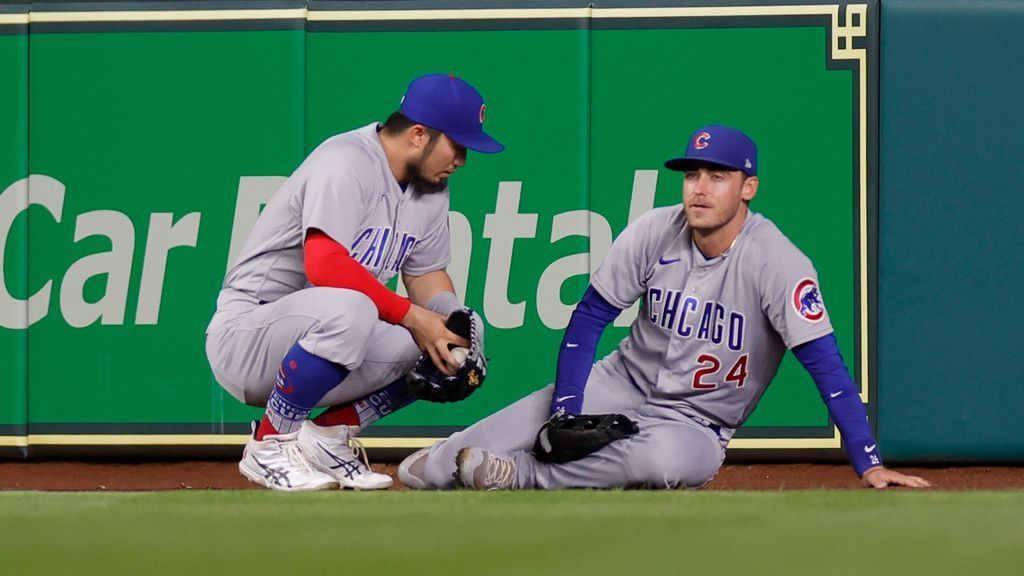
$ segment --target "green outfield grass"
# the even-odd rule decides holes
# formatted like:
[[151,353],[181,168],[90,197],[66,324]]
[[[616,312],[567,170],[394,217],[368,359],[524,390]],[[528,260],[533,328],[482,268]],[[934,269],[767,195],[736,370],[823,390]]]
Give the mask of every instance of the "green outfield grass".
[[341,492],[289,495],[260,491],[188,491],[145,493],[0,493],[0,575],[77,574],[271,575],[502,574],[730,575],[801,574],[827,575],[932,574],[980,575],[1024,573],[1024,492],[882,492],[862,491],[712,492],[593,492],[589,491],[494,493]]

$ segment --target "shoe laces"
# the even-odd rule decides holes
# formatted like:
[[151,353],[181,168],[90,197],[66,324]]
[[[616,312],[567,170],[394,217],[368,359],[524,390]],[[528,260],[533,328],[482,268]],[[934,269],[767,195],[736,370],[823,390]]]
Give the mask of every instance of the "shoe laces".
[[307,454],[300,443],[296,441],[279,443],[281,450],[290,465],[303,471],[311,473],[314,471]]
[[490,454],[487,460],[486,467],[487,465],[484,483],[489,488],[504,488],[511,485],[515,471],[515,464],[513,458],[504,457]]
[[357,438],[349,436],[348,441],[348,447],[351,449],[356,460],[361,462],[368,471],[370,468],[367,452],[361,441]]

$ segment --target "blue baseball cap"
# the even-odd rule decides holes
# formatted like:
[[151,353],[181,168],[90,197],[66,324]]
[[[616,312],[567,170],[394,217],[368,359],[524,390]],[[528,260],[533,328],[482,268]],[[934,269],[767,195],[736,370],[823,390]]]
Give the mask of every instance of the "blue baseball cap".
[[668,160],[663,164],[666,168],[676,171],[687,171],[702,163],[709,163],[744,172],[748,176],[757,176],[757,148],[752,139],[738,129],[720,125],[709,125],[695,131],[688,141],[684,156]]
[[449,74],[429,74],[414,79],[409,85],[401,103],[400,112],[411,120],[442,132],[462,146],[479,152],[490,153],[501,152],[505,147],[483,131],[486,107],[479,92],[466,81]]

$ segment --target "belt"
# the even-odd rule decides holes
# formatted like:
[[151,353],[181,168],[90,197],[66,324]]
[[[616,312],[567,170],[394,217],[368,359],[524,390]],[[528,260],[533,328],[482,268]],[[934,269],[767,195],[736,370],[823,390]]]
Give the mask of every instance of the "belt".
[[687,415],[690,419],[699,424],[713,431],[718,438],[722,440],[721,431],[721,426],[713,423],[708,420],[698,417],[691,415]]

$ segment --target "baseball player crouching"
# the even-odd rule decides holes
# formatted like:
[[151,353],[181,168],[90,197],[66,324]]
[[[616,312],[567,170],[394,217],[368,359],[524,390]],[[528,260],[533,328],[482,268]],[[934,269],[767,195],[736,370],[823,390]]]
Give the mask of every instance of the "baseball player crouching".
[[[343,487],[375,490],[391,486],[391,477],[372,472],[354,451],[352,437],[358,429],[408,401],[405,377],[423,355],[445,374],[454,374],[460,365],[449,349],[470,344],[446,324],[447,317],[461,308],[446,270],[450,257],[448,177],[466,163],[467,149],[488,153],[500,152],[504,147],[483,131],[484,107],[482,96],[465,80],[437,73],[412,80],[399,109],[383,125],[376,123],[329,138],[311,153],[265,206],[236,262],[227,274],[207,334],[206,351],[213,372],[220,385],[239,401],[267,408],[247,443],[239,467],[242,474],[254,483],[276,490],[303,491]],[[387,289],[383,284],[400,272],[408,293],[408,300]],[[313,421],[308,418],[313,407],[330,407]]]
[[[776,372],[788,347],[811,375],[843,438],[848,459],[867,484],[879,488],[891,485],[927,487],[927,481],[884,468],[857,389],[842,361],[811,261],[770,221],[747,207],[758,191],[756,145],[737,129],[712,124],[698,130],[689,139],[684,156],[665,161],[666,169],[683,172],[682,205],[657,208],[636,219],[616,240],[573,313],[559,351],[555,384],[532,394],[446,440],[411,455],[400,465],[399,478],[410,488],[520,489],[524,488],[621,487],[700,488],[719,471],[729,440],[752,412]],[[644,304],[628,335],[613,352],[594,365],[597,344],[604,328],[639,298]]]

